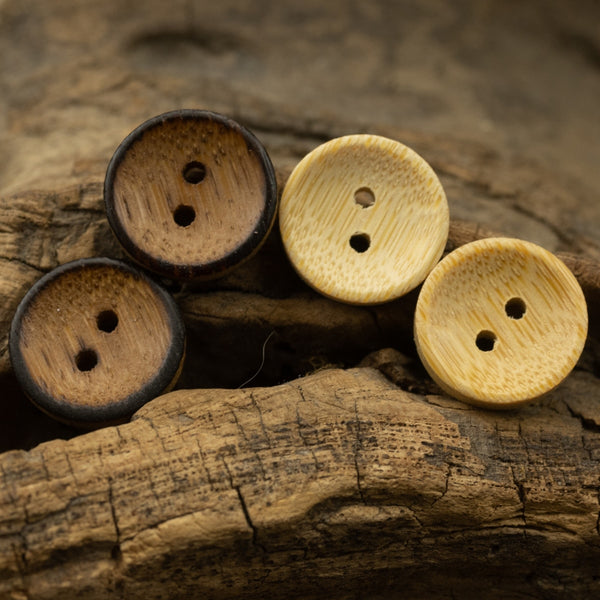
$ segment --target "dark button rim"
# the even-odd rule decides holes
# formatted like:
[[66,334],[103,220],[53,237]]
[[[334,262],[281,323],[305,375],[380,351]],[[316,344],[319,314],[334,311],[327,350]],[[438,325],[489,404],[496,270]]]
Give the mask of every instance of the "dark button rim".
[[[106,258],[86,258],[69,262],[57,267],[37,280],[22,299],[13,317],[9,333],[9,348],[10,358],[15,375],[26,395],[39,409],[57,420],[82,427],[94,427],[112,423],[124,422],[134,413],[145,404],[167,390],[177,379],[181,370],[185,353],[185,328],[182,316],[173,298],[159,285],[140,270],[122,261]],[[108,266],[127,273],[148,284],[156,295],[158,301],[164,304],[169,321],[168,325],[172,333],[171,344],[161,366],[155,375],[138,390],[117,402],[100,407],[80,406],[56,399],[36,384],[30,373],[29,368],[21,352],[19,345],[20,333],[24,315],[37,295],[49,284],[66,273],[86,269],[105,268]]]
[[[104,184],[104,198],[107,217],[110,225],[119,242],[129,256],[143,267],[168,278],[181,280],[200,279],[209,279],[221,276],[251,257],[260,247],[270,232],[274,224],[278,205],[277,185],[274,167],[265,148],[254,134],[234,120],[224,115],[212,111],[196,109],[180,109],[160,114],[145,121],[132,131],[120,144],[108,164]],[[152,256],[134,243],[118,218],[115,208],[114,183],[117,171],[131,145],[142,137],[148,131],[165,123],[177,119],[184,120],[196,120],[201,119],[214,122],[237,132],[243,137],[249,147],[259,158],[264,171],[265,181],[265,206],[255,229],[249,237],[232,252],[222,258],[200,265],[175,265],[167,261]]]

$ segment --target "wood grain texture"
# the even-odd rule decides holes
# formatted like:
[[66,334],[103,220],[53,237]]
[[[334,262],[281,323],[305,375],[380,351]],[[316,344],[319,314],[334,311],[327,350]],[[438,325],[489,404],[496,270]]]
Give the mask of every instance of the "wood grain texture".
[[[302,5],[265,0],[204,2],[147,0],[142,11],[134,0],[77,1],[3,0],[0,4],[0,378],[1,495],[2,597],[28,599],[194,597],[198,588],[213,598],[265,597],[388,600],[403,598],[591,598],[598,596],[598,535],[600,320],[600,250],[598,62],[600,6],[593,0],[572,5],[558,0],[510,3],[463,0],[452,2],[304,0]],[[123,138],[146,118],[183,106],[206,108],[229,115],[257,133],[273,158],[280,190],[300,158],[331,138],[363,132],[399,140],[423,155],[442,181],[453,216],[447,251],[490,232],[529,240],[559,254],[578,277],[590,309],[590,334],[576,370],[554,391],[533,405],[502,413],[476,410],[445,395],[421,367],[411,339],[416,292],[378,307],[331,302],[302,283],[288,263],[276,227],[254,258],[219,280],[172,287],[191,335],[180,385],[191,388],[235,388],[257,372],[267,336],[263,368],[252,383],[268,388],[253,392],[273,448],[286,449],[270,463],[265,450],[244,454],[248,462],[221,452],[245,479],[236,479],[252,525],[266,512],[253,490],[283,489],[291,456],[310,476],[310,449],[327,459],[318,465],[323,480],[350,482],[349,462],[357,464],[365,503],[333,492],[303,517],[266,530],[249,526],[239,494],[231,488],[225,467],[209,471],[215,491],[200,497],[202,463],[190,454],[195,439],[207,441],[201,416],[191,422],[179,408],[148,404],[143,420],[83,435],[48,418],[24,399],[8,363],[7,332],[18,302],[36,279],[59,264],[86,256],[124,256],[106,220],[101,188],[108,161]],[[314,414],[314,428],[289,423],[290,446],[285,445],[286,427],[267,422],[265,394],[288,409],[301,399],[294,384],[276,387],[323,366],[354,367],[368,354],[364,363],[377,368],[397,387],[403,410],[389,413],[376,401],[382,424],[358,402],[358,419]],[[300,414],[316,402],[354,405],[344,390],[359,388],[375,399],[382,389],[365,381],[363,368],[356,382],[321,371]],[[166,519],[170,526],[147,528],[148,554],[121,551],[113,514],[129,535]],[[207,391],[194,399],[207,414],[224,399],[244,407],[249,391]],[[238,448],[263,440],[259,414],[243,409],[250,422]],[[370,452],[387,426],[399,433],[380,438],[388,458]],[[388,467],[374,492],[372,469]],[[417,465],[427,477],[406,474],[401,465]],[[138,555],[135,568],[121,570],[120,551],[127,561]],[[345,419],[350,437],[332,439]],[[301,501],[303,480],[296,475],[296,497]],[[513,525],[504,518],[513,507],[517,515]],[[263,477],[258,460],[272,465]],[[347,448],[353,435],[360,453]],[[194,528],[193,513],[206,528]]]
[[447,201],[442,186],[430,166],[412,150],[398,142],[374,135],[353,135],[332,140],[318,147],[300,161],[291,174],[282,193],[279,222],[282,238],[288,257],[302,278],[319,292],[333,299],[356,304],[375,304],[393,300],[407,293],[420,284],[441,256],[447,240],[449,217]]
[[139,126],[122,142],[108,166],[104,193],[109,222],[126,251],[144,266],[166,277],[186,279],[222,275],[256,252],[273,225],[276,213],[277,200],[273,168],[265,149],[253,134],[230,119],[208,111],[180,110],[155,117]]
[[520,240],[505,238],[489,238],[467,244],[447,255],[431,273],[422,287],[416,307],[414,326],[416,346],[420,357],[429,373],[446,392],[460,399],[491,408],[510,408],[539,397],[557,386],[575,366],[581,354],[587,337],[588,317],[585,297],[575,277],[562,261],[539,246]]
[[21,302],[13,319],[10,336],[10,355],[15,373],[27,394],[36,405],[54,417],[67,422],[90,426],[126,420],[143,404],[173,386],[181,370],[185,345],[184,326],[177,307],[168,294],[141,273],[124,263],[107,259],[87,259],[68,263],[52,271],[36,282]]
[[[68,442],[56,441],[27,452],[9,452],[0,457],[0,593],[6,598],[103,598],[276,597],[328,598],[383,597],[451,597],[453,588],[464,597],[479,597],[482,576],[488,583],[487,598],[501,598],[517,593],[559,598],[562,587],[571,585],[587,598],[600,591],[595,575],[600,552],[598,533],[598,434],[569,413],[558,397],[541,412],[487,413],[435,395],[424,397],[405,392],[371,368],[346,371],[327,370],[280,387],[244,390],[178,390],[145,406],[130,424],[95,432]],[[569,395],[584,394],[591,379],[581,372],[569,381]]]

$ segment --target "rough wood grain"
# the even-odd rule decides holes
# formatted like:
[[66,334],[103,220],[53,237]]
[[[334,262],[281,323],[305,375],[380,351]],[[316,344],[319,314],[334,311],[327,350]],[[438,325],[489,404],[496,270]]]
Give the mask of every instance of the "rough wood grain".
[[[28,452],[10,452],[1,457],[1,590],[6,598],[65,598],[83,594],[87,598],[289,597],[291,587],[296,597],[354,597],[359,586],[362,593],[451,598],[455,589],[463,597],[478,597],[482,577],[488,582],[487,598],[516,594],[558,597],[570,586],[587,598],[600,591],[596,575],[600,549],[598,530],[598,431],[585,426],[558,395],[541,409],[499,415],[469,408],[440,396],[417,396],[404,392],[370,368],[347,371],[328,370],[280,387],[245,390],[183,390],[164,396],[141,410],[131,424],[96,432],[68,442],[55,441]],[[569,381],[568,395],[582,398],[594,383],[588,374],[578,373]]]
[[[10,598],[91,598],[194,597],[198,588],[213,597],[330,597],[362,599],[479,597],[593,598],[598,593],[598,493],[600,245],[598,79],[598,2],[526,2],[370,2],[305,0],[301,5],[261,0],[251,3],[148,0],[142,10],[134,0],[77,1],[1,0],[0,5],[0,435],[2,476],[2,592]],[[49,420],[25,402],[10,370],[5,335],[19,299],[39,275],[66,261],[87,256],[123,256],[106,222],[101,187],[108,161],[123,138],[146,118],[179,107],[208,108],[233,117],[256,133],[273,157],[280,189],[300,158],[326,140],[352,133],[379,134],[411,146],[432,165],[447,192],[452,220],[448,250],[489,231],[533,241],[561,255],[580,280],[590,308],[590,337],[575,372],[548,398],[520,411],[497,415],[469,408],[442,395],[416,359],[411,331],[414,294],[378,308],[344,306],[316,295],[293,274],[275,230],[254,258],[217,283],[171,288],[183,310],[191,341],[181,381],[184,387],[235,388],[257,372],[266,339],[264,366],[252,383],[266,387],[259,391],[208,391],[157,401],[134,423],[82,436]],[[370,370],[325,372],[283,387],[275,386],[324,366],[352,367],[374,350],[364,365],[377,368],[389,381]],[[214,442],[205,472],[200,453]],[[232,405],[240,428],[222,402]],[[205,427],[207,415],[221,417]]]

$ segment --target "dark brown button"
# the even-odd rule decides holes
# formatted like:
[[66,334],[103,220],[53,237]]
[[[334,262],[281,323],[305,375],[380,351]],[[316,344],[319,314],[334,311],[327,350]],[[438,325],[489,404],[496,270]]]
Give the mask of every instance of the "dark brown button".
[[208,278],[222,275],[255,253],[269,232],[275,219],[277,204],[276,181],[272,164],[263,146],[253,134],[234,121],[216,113],[198,110],[179,110],[158,116],[142,124],[125,139],[115,153],[107,169],[104,192],[108,220],[122,246],[141,265],[168,278],[181,279]]
[[125,420],[142,405],[173,386],[180,372],[185,346],[184,326],[176,305],[168,293],[141,272],[121,262],[103,258],[95,258],[76,261],[60,266],[40,279],[23,298],[13,318],[9,342],[10,353],[14,371],[25,392],[40,409],[59,420],[82,426],[92,426]]

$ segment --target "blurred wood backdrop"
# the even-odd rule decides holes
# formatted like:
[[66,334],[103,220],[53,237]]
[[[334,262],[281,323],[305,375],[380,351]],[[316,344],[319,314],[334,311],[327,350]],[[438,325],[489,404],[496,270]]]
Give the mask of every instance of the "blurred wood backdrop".
[[[418,1],[186,2],[0,0],[0,451],[0,596],[15,600],[45,598],[414,598],[588,598],[599,594],[600,359],[598,325],[600,238],[600,113],[600,5],[595,1]],[[123,256],[106,223],[102,198],[104,171],[117,145],[137,124],[159,113],[181,107],[204,108],[227,114],[250,128],[266,146],[276,168],[280,188],[299,159],[322,142],[339,135],[366,131],[398,139],[420,153],[436,170],[447,192],[453,225],[449,247],[494,231],[539,243],[549,250],[577,255],[571,262],[585,275],[591,321],[589,343],[576,370],[559,389],[531,407],[500,414],[471,409],[442,395],[417,363],[411,331],[415,294],[380,308],[347,307],[319,297],[298,279],[287,262],[276,230],[255,258],[223,280],[201,285],[170,286],[187,320],[189,351],[178,393],[148,404],[130,424],[85,434],[55,423],[30,406],[14,381],[7,352],[8,327],[19,300],[35,280],[58,264],[84,256]],[[249,390],[235,390],[258,369],[265,340],[265,364]]]

